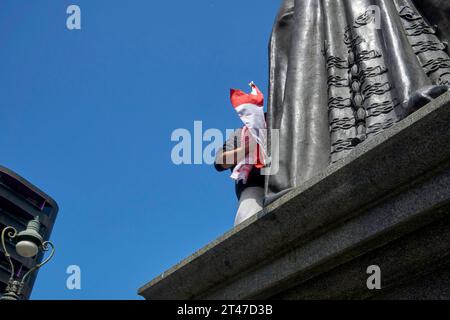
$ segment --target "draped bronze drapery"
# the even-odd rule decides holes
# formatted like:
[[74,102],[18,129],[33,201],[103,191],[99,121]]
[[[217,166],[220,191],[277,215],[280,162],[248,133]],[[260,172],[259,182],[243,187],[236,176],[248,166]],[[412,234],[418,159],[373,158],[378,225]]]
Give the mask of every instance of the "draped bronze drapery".
[[443,93],[450,84],[450,62],[445,41],[449,34],[448,30],[438,30],[433,23],[447,27],[449,16],[437,15],[432,10],[450,10],[450,4],[436,0],[416,0],[417,4],[427,9],[423,15],[411,0],[284,0],[274,26],[270,44],[270,81],[268,109],[269,128],[279,130],[279,140],[270,139],[273,162],[278,162],[279,170],[266,178],[266,204],[271,202],[286,192],[306,181],[332,163],[342,159],[359,144],[393,125],[430,100]]

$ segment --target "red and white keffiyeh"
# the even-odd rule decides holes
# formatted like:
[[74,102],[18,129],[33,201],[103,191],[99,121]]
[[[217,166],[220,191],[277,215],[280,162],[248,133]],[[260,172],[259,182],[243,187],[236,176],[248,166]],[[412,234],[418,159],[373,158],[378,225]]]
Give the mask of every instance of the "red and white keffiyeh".
[[[231,178],[238,181],[242,180],[246,184],[248,177],[254,166],[260,169],[265,167],[267,158],[266,147],[266,138],[265,131],[267,127],[264,112],[264,96],[257,86],[252,82],[250,85],[253,91],[249,94],[237,89],[231,89],[230,93],[231,103],[241,119],[245,126],[242,131],[241,140],[241,146],[246,146],[250,145],[249,151],[245,158],[238,163],[234,169]],[[250,144],[246,143],[246,139],[250,139]]]

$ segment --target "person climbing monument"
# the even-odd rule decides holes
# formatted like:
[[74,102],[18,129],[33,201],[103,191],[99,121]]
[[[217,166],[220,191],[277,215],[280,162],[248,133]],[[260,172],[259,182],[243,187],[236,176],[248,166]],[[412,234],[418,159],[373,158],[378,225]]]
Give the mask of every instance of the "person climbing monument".
[[261,132],[266,129],[266,124],[264,111],[263,107],[264,103],[264,96],[253,82],[250,84],[252,91],[249,95],[237,89],[231,89],[231,102],[236,111],[244,124],[244,126],[234,131],[227,140],[223,146],[216,154],[215,167],[217,171],[222,172],[228,170],[232,171],[231,177],[235,182],[235,191],[239,202],[234,224],[236,226],[248,219],[259,212],[263,209],[264,195],[264,177],[261,173],[261,169],[264,168],[266,159],[264,134]]

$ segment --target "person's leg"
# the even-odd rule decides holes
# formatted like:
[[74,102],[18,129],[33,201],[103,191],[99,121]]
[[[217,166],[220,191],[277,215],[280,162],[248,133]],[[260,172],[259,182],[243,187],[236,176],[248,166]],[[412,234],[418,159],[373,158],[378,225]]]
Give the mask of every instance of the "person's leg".
[[259,212],[263,209],[264,192],[264,188],[260,187],[250,187],[243,190],[240,198],[239,205],[234,225],[236,226],[249,218]]

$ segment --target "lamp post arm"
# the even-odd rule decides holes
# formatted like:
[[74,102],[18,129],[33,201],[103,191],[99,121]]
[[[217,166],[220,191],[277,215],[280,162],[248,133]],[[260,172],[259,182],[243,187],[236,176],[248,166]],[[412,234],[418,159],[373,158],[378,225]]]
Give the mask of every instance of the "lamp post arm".
[[7,236],[11,239],[15,238],[17,234],[17,230],[13,227],[9,226],[9,227],[4,228],[1,235],[1,241],[4,253],[4,254],[10,265],[11,269],[11,274],[10,279],[13,279],[14,277],[15,270],[13,262],[12,263],[11,257],[8,251],[7,250],[5,240],[5,236]]

